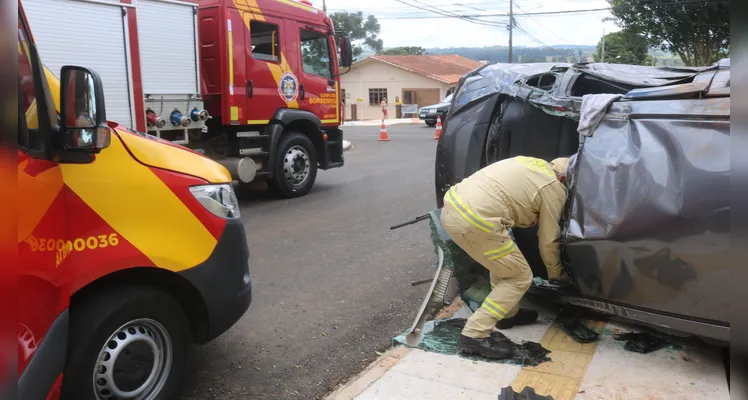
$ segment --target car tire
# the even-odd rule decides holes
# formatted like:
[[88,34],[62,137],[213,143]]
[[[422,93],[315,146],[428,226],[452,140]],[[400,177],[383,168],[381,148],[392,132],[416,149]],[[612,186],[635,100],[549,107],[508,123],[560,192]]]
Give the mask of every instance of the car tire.
[[436,126],[436,122],[435,121],[433,122],[426,122],[426,125],[430,127],[434,127]]
[[267,182],[281,196],[287,198],[293,198],[306,195],[312,188],[316,179],[317,169],[316,151],[314,145],[306,135],[296,132],[288,132],[283,134],[277,149],[277,155],[273,169],[273,178]]
[[[67,358],[63,376],[61,400],[102,400],[132,398],[147,400],[175,399],[182,384],[189,347],[192,341],[188,318],[179,303],[167,293],[159,289],[145,286],[130,286],[110,290],[80,302],[71,309],[71,324]],[[135,368],[137,366],[150,363],[150,368]],[[131,392],[127,396],[121,392]]]

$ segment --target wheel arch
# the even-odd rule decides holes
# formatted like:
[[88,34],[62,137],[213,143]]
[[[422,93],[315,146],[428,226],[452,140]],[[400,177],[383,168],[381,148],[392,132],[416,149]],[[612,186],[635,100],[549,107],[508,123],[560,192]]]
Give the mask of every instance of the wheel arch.
[[455,114],[449,115],[448,120],[443,122],[443,131],[437,146],[435,165],[435,190],[437,207],[443,207],[443,197],[446,193],[447,189],[478,170],[482,167],[485,150],[486,139],[492,118],[500,105],[505,100],[506,95],[496,93],[466,105]]
[[[325,159],[325,146],[323,137],[322,124],[321,120],[314,114],[308,111],[293,109],[279,109],[272,120],[281,124],[283,128],[281,134],[274,138],[272,148],[276,149],[282,135],[289,132],[298,132],[303,134],[310,139],[315,148],[316,156],[318,164],[323,164]],[[324,169],[327,166],[321,165]]]
[[182,307],[188,318],[193,341],[197,343],[202,343],[207,339],[208,335],[209,322],[207,306],[200,292],[188,280],[176,273],[164,269],[152,267],[135,267],[117,271],[103,276],[89,283],[77,291],[71,296],[70,305],[71,312],[74,316],[76,305],[87,301],[109,290],[128,285],[134,285],[147,286],[163,290],[174,298]]
[[314,146],[316,154],[317,163],[321,164],[324,158],[324,141],[322,132],[308,120],[300,120],[296,120],[285,126],[282,135],[291,132],[298,132],[308,137]]

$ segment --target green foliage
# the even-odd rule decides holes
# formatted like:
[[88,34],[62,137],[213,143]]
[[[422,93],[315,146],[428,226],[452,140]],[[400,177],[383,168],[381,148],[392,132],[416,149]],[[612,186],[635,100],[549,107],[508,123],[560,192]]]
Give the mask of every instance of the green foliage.
[[[605,35],[605,53],[603,61],[607,63],[624,64],[645,65],[648,51],[647,38],[629,29],[625,29],[620,31],[611,33]],[[602,40],[598,44],[594,56],[595,62],[600,62],[602,57]]]
[[396,47],[384,50],[378,51],[377,54],[380,55],[424,55],[427,49],[417,46],[403,46],[401,47]]
[[[611,7],[611,12],[619,26],[638,32],[646,38],[649,45],[678,55],[685,65],[692,66],[710,65],[729,53],[730,41],[730,2],[709,0],[675,2],[671,0],[608,0]],[[606,41],[606,61],[607,59],[607,45]]]
[[332,80],[332,73],[330,61],[330,54],[335,54],[335,50],[330,48],[329,44],[326,37],[322,35],[306,33],[308,31],[302,31],[301,42],[301,51],[303,67],[305,72],[313,73],[327,78]]
[[383,42],[378,36],[381,28],[377,19],[372,14],[365,18],[361,11],[353,13],[343,12],[336,12],[329,15],[333,23],[335,30],[337,36],[348,36],[351,40],[353,49],[352,54],[355,60],[363,51],[366,48],[376,51],[382,50]]
[[539,55],[531,55],[527,56],[524,56],[520,58],[520,62],[523,63],[533,63],[546,62],[546,60],[545,56]]

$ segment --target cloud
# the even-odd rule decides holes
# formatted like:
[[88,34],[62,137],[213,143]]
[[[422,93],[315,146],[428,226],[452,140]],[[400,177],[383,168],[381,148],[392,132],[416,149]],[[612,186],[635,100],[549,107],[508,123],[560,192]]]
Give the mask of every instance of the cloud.
[[[506,26],[489,26],[468,22],[454,18],[398,19],[404,16],[438,16],[426,7],[419,9],[402,4],[395,0],[326,0],[328,12],[343,11],[353,12],[361,11],[366,15],[371,14],[378,18],[381,26],[380,36],[386,48],[398,46],[445,47],[478,47],[498,45],[508,46],[508,31]],[[522,13],[604,8],[608,7],[607,0],[556,0],[551,4],[538,0],[515,0],[514,12],[519,14],[514,18],[519,29],[515,29],[513,35],[513,45],[535,47],[545,45],[596,45],[604,30],[608,33],[619,30],[612,22],[602,22],[603,18],[612,16],[607,10],[585,13],[523,16]],[[491,14],[504,14],[509,12],[509,3],[505,0],[455,0],[450,3],[446,0],[404,0],[411,4],[425,3],[444,11],[462,14],[480,15],[480,20],[508,23],[509,17],[487,16]],[[313,0],[314,5],[322,7],[322,0]]]

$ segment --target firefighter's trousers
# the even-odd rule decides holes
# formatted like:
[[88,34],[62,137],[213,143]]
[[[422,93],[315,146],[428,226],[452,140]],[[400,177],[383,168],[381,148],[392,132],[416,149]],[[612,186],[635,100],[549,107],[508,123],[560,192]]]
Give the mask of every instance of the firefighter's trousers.
[[495,325],[500,319],[513,317],[518,311],[519,302],[531,285],[533,276],[531,268],[504,226],[497,226],[489,232],[479,228],[471,221],[473,212],[462,210],[445,201],[441,216],[441,224],[452,240],[474,259],[489,270],[492,290],[478,309],[467,321],[462,334],[474,338],[484,338],[489,336]]

